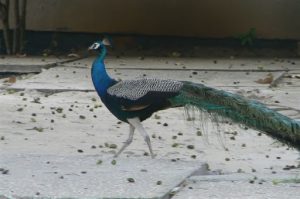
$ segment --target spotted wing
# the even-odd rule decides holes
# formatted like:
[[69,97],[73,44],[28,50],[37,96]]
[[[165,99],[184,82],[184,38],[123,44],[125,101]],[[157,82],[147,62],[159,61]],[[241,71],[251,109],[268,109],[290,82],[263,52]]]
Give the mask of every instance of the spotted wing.
[[108,89],[107,93],[115,100],[117,100],[121,105],[125,107],[129,107],[146,106],[156,101],[163,100],[170,97],[177,95],[179,90],[183,87],[183,83],[179,81],[170,80],[152,79],[138,79],[136,80],[127,80],[119,82]]

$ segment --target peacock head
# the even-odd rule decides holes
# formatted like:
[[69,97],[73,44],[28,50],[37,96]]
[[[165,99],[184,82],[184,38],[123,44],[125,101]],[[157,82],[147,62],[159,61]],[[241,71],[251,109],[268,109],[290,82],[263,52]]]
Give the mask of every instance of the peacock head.
[[104,46],[109,46],[111,45],[110,41],[106,38],[105,37],[102,41],[98,41],[92,44],[88,49],[89,50],[100,51],[104,49],[106,47]]

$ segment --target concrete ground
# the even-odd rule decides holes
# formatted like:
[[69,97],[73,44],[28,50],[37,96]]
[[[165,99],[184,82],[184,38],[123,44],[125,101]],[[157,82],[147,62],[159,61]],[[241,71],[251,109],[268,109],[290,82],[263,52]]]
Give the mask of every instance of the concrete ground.
[[[300,171],[299,152],[268,137],[255,130],[242,127],[236,124],[222,124],[218,127],[205,116],[201,115],[194,121],[188,120],[183,108],[170,109],[156,113],[143,124],[150,135],[156,158],[152,160],[148,155],[147,147],[142,138],[136,133],[133,143],[115,160],[113,156],[128,136],[128,125],[117,120],[103,105],[94,91],[90,76],[90,68],[93,58],[89,58],[73,61],[68,59],[30,58],[11,58],[0,59],[0,70],[7,72],[7,68],[22,67],[27,72],[39,69],[42,73],[3,76],[0,80],[0,198],[177,198],[300,198]],[[242,95],[263,102],[268,106],[296,120],[300,120],[300,59],[227,58],[215,59],[164,57],[124,57],[118,58],[108,57],[106,63],[109,73],[117,79],[132,79],[138,77],[155,77],[193,81]]]

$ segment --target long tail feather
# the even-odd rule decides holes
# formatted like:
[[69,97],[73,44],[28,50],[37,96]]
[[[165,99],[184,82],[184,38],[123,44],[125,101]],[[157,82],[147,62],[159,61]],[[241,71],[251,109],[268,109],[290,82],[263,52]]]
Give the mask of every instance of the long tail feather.
[[235,122],[240,123],[261,131],[276,139],[300,150],[300,122],[294,120],[268,108],[264,105],[256,101],[250,100],[238,95],[208,87],[202,84],[197,84],[190,82],[184,82],[184,86],[181,90],[179,95],[170,99],[173,106],[179,106],[192,105],[203,111],[207,111],[207,112],[220,115],[224,117],[229,118]]

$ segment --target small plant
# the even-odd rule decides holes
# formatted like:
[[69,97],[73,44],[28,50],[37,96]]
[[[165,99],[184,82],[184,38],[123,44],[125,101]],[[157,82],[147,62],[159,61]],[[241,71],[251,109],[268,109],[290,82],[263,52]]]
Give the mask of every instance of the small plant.
[[256,38],[256,30],[255,28],[251,28],[248,32],[243,33],[237,36],[238,40],[239,39],[242,46],[252,46]]

